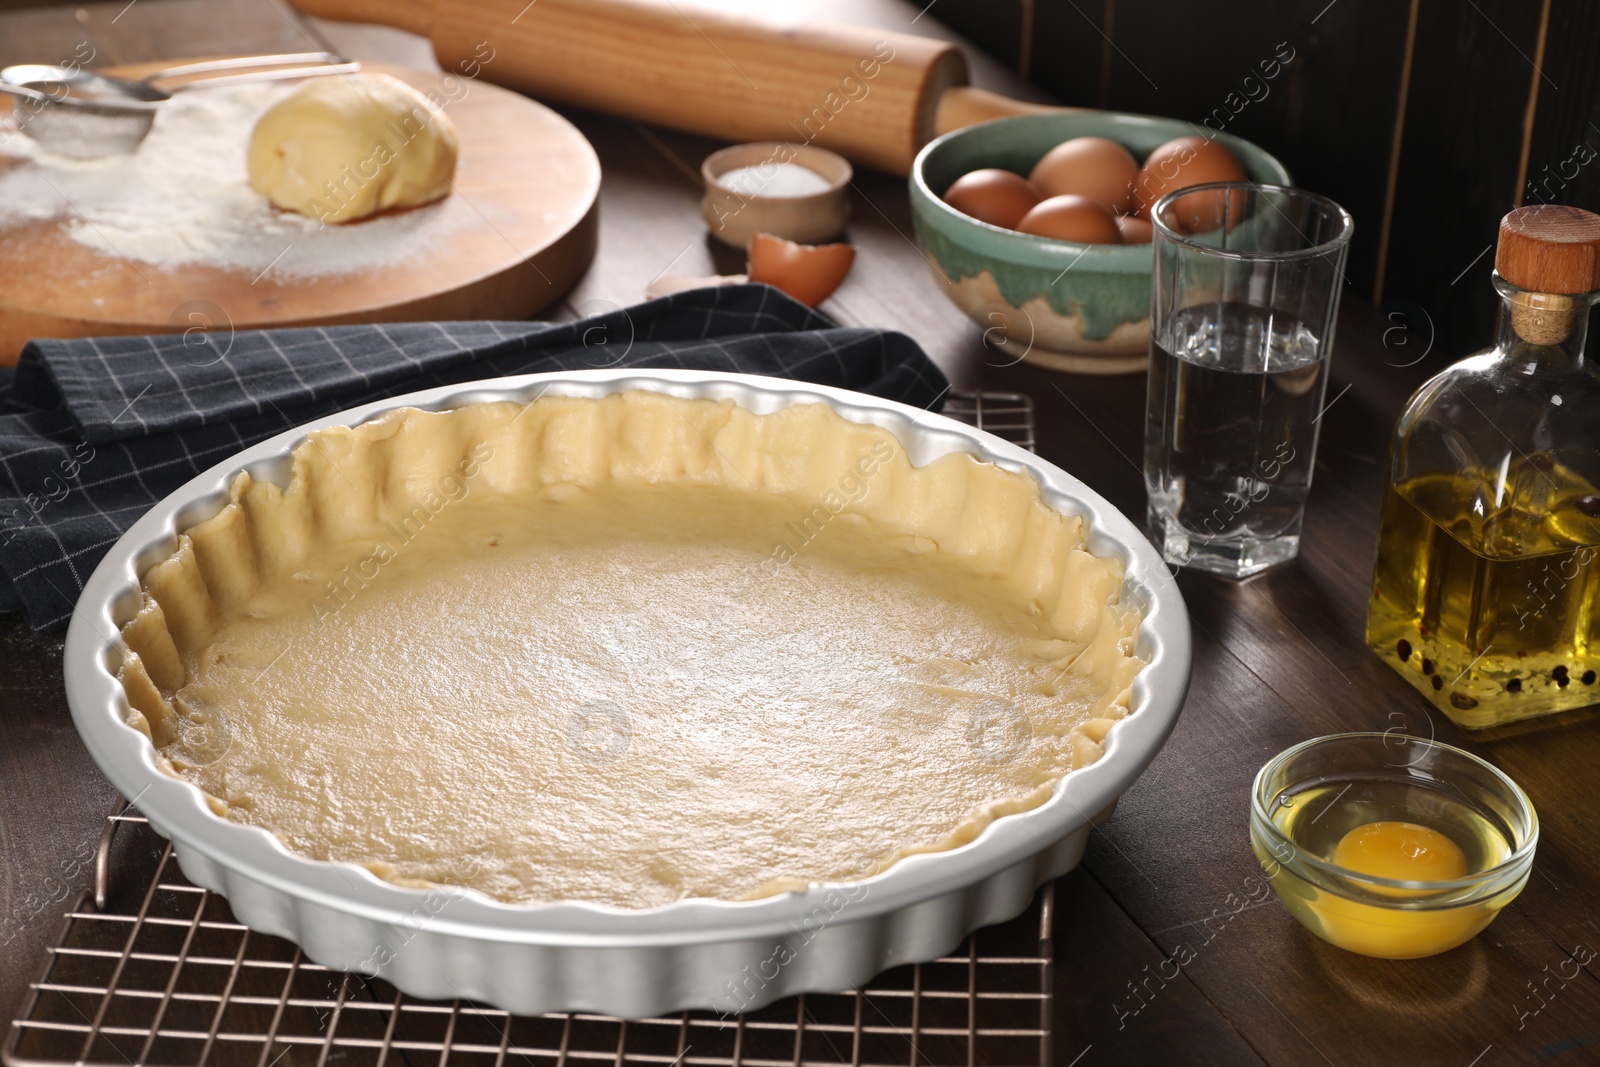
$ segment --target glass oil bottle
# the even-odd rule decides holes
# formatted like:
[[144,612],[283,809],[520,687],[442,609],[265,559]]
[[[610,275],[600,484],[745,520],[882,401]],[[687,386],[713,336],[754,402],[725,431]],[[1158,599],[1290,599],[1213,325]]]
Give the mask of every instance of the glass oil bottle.
[[1368,645],[1458,725],[1475,729],[1600,702],[1600,415],[1600,373],[1584,354],[1589,309],[1600,300],[1600,216],[1571,207],[1542,205],[1517,209],[1502,219],[1493,281],[1503,300],[1496,345],[1446,369],[1418,389],[1399,418],[1391,450],[1367,627]]

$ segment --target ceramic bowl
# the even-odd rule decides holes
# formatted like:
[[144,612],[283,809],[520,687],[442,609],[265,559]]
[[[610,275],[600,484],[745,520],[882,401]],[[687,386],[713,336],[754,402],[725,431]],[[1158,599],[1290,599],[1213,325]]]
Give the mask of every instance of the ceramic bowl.
[[[974,169],[997,166],[1026,176],[1047,150],[1068,139],[1089,135],[1105,137],[1126,145],[1139,161],[1155,148],[1174,138],[1210,132],[1189,122],[1122,113],[1084,111],[1007,117],[954,131],[929,143],[917,156],[909,182],[913,219],[919,243],[949,298],[986,332],[1003,331],[1003,349],[1031,362],[1066,371],[1101,374],[1140,371],[1147,361],[1152,245],[1091,245],[1041,238],[983,223],[947,205],[941,195],[958,177]],[[1287,185],[1292,183],[1286,167],[1262,149],[1228,133],[1215,133],[1214,137],[1234,152],[1252,181]]]

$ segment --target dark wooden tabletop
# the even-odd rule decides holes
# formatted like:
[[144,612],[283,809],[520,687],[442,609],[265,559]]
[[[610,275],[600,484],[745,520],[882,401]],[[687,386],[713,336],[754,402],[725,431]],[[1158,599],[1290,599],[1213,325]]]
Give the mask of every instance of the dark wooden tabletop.
[[[1055,1049],[1060,1064],[1158,1063],[1413,1064],[1600,1063],[1600,881],[1600,846],[1596,839],[1600,730],[1591,711],[1476,736],[1461,734],[1366,650],[1362,636],[1384,462],[1392,422],[1419,370],[1392,366],[1372,337],[1370,308],[1347,295],[1299,561],[1241,585],[1186,572],[1178,581],[1195,623],[1192,692],[1172,740],[1092,839],[1084,864],[1058,884]],[[1543,824],[1537,861],[1528,887],[1484,934],[1460,949],[1422,961],[1384,962],[1339,951],[1301,929],[1262,884],[1247,838],[1248,786],[1263,761],[1309,736],[1357,729],[1402,729],[1469,748],[1506,770],[1531,794]],[[941,295],[914,243],[903,180],[859,171],[849,238],[860,250],[852,275],[822,310],[842,323],[899,328],[916,338],[961,387],[1024,391],[1037,402],[1039,450],[1138,519],[1145,505],[1140,466],[1144,377],[1071,377],[998,360],[980,346],[978,333]],[[115,797],[73,732],[63,693],[60,637],[34,638],[15,616],[0,619],[0,1011],[15,1011],[69,893],[88,884],[81,862]],[[658,273],[726,274],[742,269],[742,255],[710,242],[699,213],[699,161],[718,144],[612,117],[568,111],[603,163],[600,250],[591,270],[551,315],[565,319],[636,302]],[[275,0],[119,0],[0,15],[0,63],[51,62],[88,38],[101,64],[187,56],[336,47],[360,58],[432,65],[424,41],[393,31],[301,20]],[[880,0],[816,5],[864,21],[906,28],[921,6]],[[977,82],[1015,95],[1033,92],[999,67],[978,62]],[[929,16],[915,30],[943,33]]]

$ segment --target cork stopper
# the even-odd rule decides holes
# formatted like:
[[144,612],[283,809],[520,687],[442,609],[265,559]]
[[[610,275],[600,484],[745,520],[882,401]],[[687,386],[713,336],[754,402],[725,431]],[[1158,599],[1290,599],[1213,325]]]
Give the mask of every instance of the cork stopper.
[[1572,206],[1543,204],[1518,208],[1505,215],[1500,225],[1495,267],[1498,274],[1512,285],[1543,297],[1512,301],[1512,326],[1519,336],[1534,344],[1557,345],[1570,334],[1579,309],[1577,303],[1560,298],[1600,290],[1600,215]]

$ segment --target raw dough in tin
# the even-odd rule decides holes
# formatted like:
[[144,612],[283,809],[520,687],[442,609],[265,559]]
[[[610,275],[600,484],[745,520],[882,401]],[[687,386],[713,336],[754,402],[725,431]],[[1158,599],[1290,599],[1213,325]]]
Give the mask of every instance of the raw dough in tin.
[[239,474],[226,508],[180,535],[176,553],[144,574],[145,608],[123,629],[130,721],[158,746],[158,766],[201,787],[218,815],[269,830],[299,855],[359,864],[398,884],[460,886],[515,904],[578,900],[624,908],[657,907],[688,898],[747,899],[869,876],[912,854],[960,847],[995,819],[1043,805],[1062,776],[1097,759],[1110,726],[1128,714],[1140,610],[1122,597],[1122,565],[1088,551],[1084,520],[1049,509],[1032,479],[955,452],[918,467],[892,433],[804,403],[762,416],[727,402],[631,391],[599,399],[551,396],[432,412],[402,409],[358,426],[317,429],[295,450],[286,488]]

